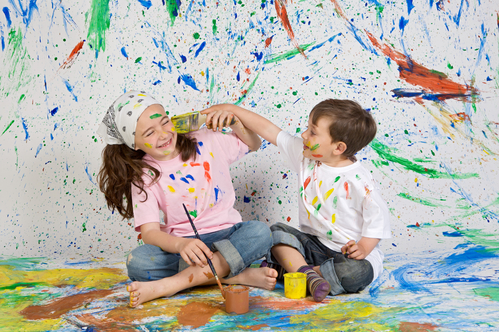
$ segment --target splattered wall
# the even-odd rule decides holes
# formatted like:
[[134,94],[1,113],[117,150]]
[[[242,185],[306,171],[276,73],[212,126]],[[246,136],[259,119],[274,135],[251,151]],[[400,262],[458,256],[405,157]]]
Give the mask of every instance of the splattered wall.
[[[306,127],[308,111],[317,103],[326,98],[354,99],[371,112],[378,122],[378,137],[357,156],[372,172],[390,209],[393,237],[381,243],[385,252],[437,249],[451,250],[464,243],[498,245],[499,183],[497,156],[499,152],[499,6],[495,0],[420,0],[388,1],[368,0],[262,1],[100,0],[2,0],[0,18],[0,151],[2,160],[0,186],[1,255],[124,257],[138,242],[130,223],[109,211],[96,183],[103,143],[95,132],[107,108],[123,92],[132,89],[145,89],[161,101],[171,116],[218,103],[234,103],[267,117],[287,131],[298,136]],[[264,142],[260,151],[247,156],[231,168],[239,208],[245,220],[280,221],[297,225],[296,188],[297,176],[284,166],[275,148]]]

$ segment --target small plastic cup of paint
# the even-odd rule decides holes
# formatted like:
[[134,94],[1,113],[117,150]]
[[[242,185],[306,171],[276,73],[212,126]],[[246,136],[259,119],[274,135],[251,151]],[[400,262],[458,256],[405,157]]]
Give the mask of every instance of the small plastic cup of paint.
[[306,273],[295,272],[293,273],[284,273],[284,289],[285,297],[292,299],[297,299],[306,297]]
[[230,285],[224,288],[226,307],[226,312],[228,313],[243,314],[249,312],[249,288],[245,286],[239,285]]

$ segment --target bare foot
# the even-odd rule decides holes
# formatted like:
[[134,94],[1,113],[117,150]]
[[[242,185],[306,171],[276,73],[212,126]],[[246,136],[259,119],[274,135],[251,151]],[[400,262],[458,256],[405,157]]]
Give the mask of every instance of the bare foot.
[[165,284],[164,279],[160,280],[144,282],[135,281],[128,285],[127,286],[127,290],[130,294],[130,307],[136,307],[143,303],[162,297],[166,297],[174,295],[177,291],[172,291],[167,288]]
[[239,284],[256,287],[268,290],[274,290],[276,283],[276,279],[278,274],[276,270],[268,267],[263,267],[259,268],[248,268],[236,276],[229,279],[224,279],[223,282],[229,284]]

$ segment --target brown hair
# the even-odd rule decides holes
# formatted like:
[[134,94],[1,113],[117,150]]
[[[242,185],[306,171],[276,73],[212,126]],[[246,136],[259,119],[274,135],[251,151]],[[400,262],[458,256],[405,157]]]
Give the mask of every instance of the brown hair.
[[[116,210],[125,219],[129,219],[133,217],[133,208],[131,186],[134,185],[140,189],[140,193],[144,191],[145,184],[143,178],[145,168],[152,171],[151,178],[153,183],[157,181],[161,175],[160,171],[142,160],[146,152],[139,150],[134,150],[124,144],[118,145],[108,145],[103,149],[102,154],[103,162],[97,178],[100,190],[104,193],[108,206],[112,211]],[[196,156],[196,147],[197,143],[196,139],[183,134],[178,134],[177,138],[176,147],[180,152],[181,159],[185,162],[191,158],[195,160]],[[147,192],[145,199],[147,201]]]
[[317,125],[317,122],[320,118],[325,117],[332,120],[329,130],[333,142],[344,142],[347,147],[343,155],[349,158],[366,146],[374,139],[377,129],[376,122],[370,113],[362,108],[357,102],[351,100],[329,99],[321,102],[312,109],[310,116],[314,125]]

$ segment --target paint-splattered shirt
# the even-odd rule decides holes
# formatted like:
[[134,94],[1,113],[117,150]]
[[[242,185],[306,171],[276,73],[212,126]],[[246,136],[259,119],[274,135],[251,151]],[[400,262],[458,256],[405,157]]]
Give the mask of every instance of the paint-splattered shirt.
[[[236,161],[249,152],[248,146],[238,139],[236,135],[216,132],[205,129],[201,129],[190,134],[198,140],[196,160],[181,161],[180,155],[169,161],[158,161],[147,155],[143,159],[158,169],[162,173],[159,181],[145,188],[149,198],[144,202],[145,194],[140,194],[136,187],[132,185],[132,198],[134,209],[135,230],[140,232],[140,226],[146,223],[155,222],[160,223],[161,230],[175,236],[182,237],[194,235],[193,231],[182,205],[184,203],[192,216],[199,234],[215,232],[232,226],[242,220],[238,211],[234,209],[235,194],[229,169],[230,164]],[[151,183],[151,178],[145,174],[143,178],[146,183]],[[164,213],[163,222],[160,217],[160,210]]]
[[[372,176],[358,161],[346,167],[333,167],[323,164],[318,164],[313,160],[303,157],[303,140],[281,131],[277,138],[277,145],[289,163],[291,168],[299,174],[299,226],[301,231],[318,237],[321,242],[330,249],[340,252],[342,247],[350,240],[358,241],[363,237],[383,239],[391,237],[388,208],[376,189]],[[366,259],[372,264],[374,272],[376,278],[382,270],[382,264],[384,255],[377,245]]]

